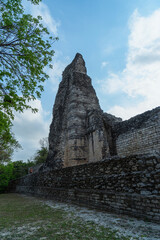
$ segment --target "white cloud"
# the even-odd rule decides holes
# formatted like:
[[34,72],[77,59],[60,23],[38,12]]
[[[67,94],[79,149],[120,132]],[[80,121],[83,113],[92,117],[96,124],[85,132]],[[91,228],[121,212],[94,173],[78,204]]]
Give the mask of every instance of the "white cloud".
[[128,104],[124,105],[126,106],[122,106],[116,105],[112,107],[112,108],[107,111],[107,112],[112,114],[118,117],[120,117],[124,120],[128,119],[138,114],[140,114],[145,111],[153,108],[151,103],[147,101],[143,101],[136,105],[132,106],[131,106]]
[[[51,122],[51,113],[45,112],[43,108],[40,100],[36,100],[33,102],[29,102],[32,106],[39,109],[38,113],[35,114],[30,111],[32,110],[26,110],[22,113],[15,113],[15,119],[13,123],[14,124],[13,128],[13,132],[15,133],[16,138],[22,146],[23,150],[17,150],[19,151],[14,153],[13,160],[23,160],[25,161],[34,155],[35,151],[40,147],[39,140],[45,137],[48,137],[49,131],[49,126]],[[64,57],[61,52],[56,51],[52,61],[53,69],[46,67],[46,73],[50,76],[49,80],[45,82],[46,89],[52,92],[57,90],[59,83],[62,78],[62,72],[68,63],[69,61],[68,57]],[[23,5],[27,12],[31,13],[35,17],[39,15],[43,17],[43,25],[47,27],[52,34],[57,35],[59,23],[55,21],[51,14],[47,5],[43,3],[36,5],[31,4],[29,1],[23,0]],[[58,60],[62,58],[64,60]]]
[[[14,153],[14,159],[12,160],[23,160],[25,161],[34,155],[35,151],[40,147],[39,142],[39,140],[45,137],[48,137],[49,131],[49,126],[51,122],[51,114],[50,112],[46,112],[42,107],[41,101],[40,100],[36,100],[34,101],[29,103],[33,108],[37,108],[39,111],[35,114],[30,111],[32,110],[26,110],[22,113],[15,113],[15,118],[14,122],[13,131],[15,134],[16,138],[19,142],[21,145],[23,149],[18,151]],[[56,52],[52,62],[53,66],[53,69],[47,68],[46,71],[50,78],[49,79],[45,84],[49,86],[50,91],[55,92],[57,91],[60,80],[61,82],[62,77],[62,73],[64,69],[70,60],[68,57],[64,57],[63,61],[59,60],[59,59],[62,54],[61,52]],[[49,119],[50,120],[45,120],[45,118]]]
[[129,106],[125,102],[123,106],[114,106],[108,111],[122,117],[125,119],[134,115],[140,113],[158,106],[160,103],[159,91],[160,87],[160,23],[160,9],[154,11],[150,16],[144,17],[139,14],[137,9],[133,14],[129,22],[130,32],[128,43],[128,50],[127,63],[125,69],[121,73],[117,74],[111,73],[109,77],[103,81],[102,89],[106,84],[106,92],[113,93],[119,92],[121,91],[126,93],[130,98],[137,97],[141,97],[142,100],[137,104],[133,106]]
[[60,24],[60,22],[55,21],[51,14],[49,9],[47,5],[41,2],[41,3],[38,4],[40,5],[36,5],[30,4],[30,10],[33,16],[37,17],[38,16],[42,16],[43,20],[42,20],[44,25],[48,28],[50,32],[51,32],[56,36],[57,36],[58,28]]
[[[70,58],[68,57],[64,57],[62,53],[60,51],[56,51],[55,55],[54,56],[52,61],[53,69],[49,68],[47,68],[47,71],[46,71],[49,76],[49,81],[51,85],[51,90],[54,92],[56,92],[58,88],[58,86],[60,82],[62,79],[62,73],[67,65],[70,63]],[[62,60],[59,59],[64,59]]]
[[108,64],[108,62],[104,61],[101,63],[101,68],[103,68],[107,66]]
[[103,49],[103,53],[108,56],[109,55],[111,54],[116,50],[117,46],[109,45],[108,45]]
[[[51,33],[53,33],[56,37],[58,33],[58,27],[60,26],[60,22],[55,20],[52,16],[49,9],[47,5],[41,2],[37,5],[32,4],[29,2],[25,0],[23,0],[23,4],[24,6],[26,11],[31,13],[34,17],[41,16],[43,20],[42,21],[43,25],[47,27]],[[67,58],[69,57],[64,57],[62,52],[55,50],[55,48],[54,47],[55,53],[53,59],[51,63],[53,65],[53,69],[51,69],[48,67],[45,68],[45,72],[49,75],[49,84],[51,84],[51,89],[53,92],[57,91],[58,85],[62,78],[62,73],[64,69],[67,65],[68,64],[70,59]],[[63,59],[64,60],[59,60],[59,59]]]
[[101,89],[103,93],[109,93],[111,94],[117,91],[121,91],[119,90],[123,88],[123,83],[120,78],[119,75],[113,73],[109,73],[109,77],[99,81],[100,85],[101,85]]
[[34,100],[36,101],[30,103],[33,107],[39,109],[38,113],[35,114],[30,111],[32,110],[26,110],[22,113],[15,113],[15,119],[13,123],[13,132],[15,133],[16,137],[16,138],[22,146],[23,150],[18,150],[18,152],[15,152],[14,156],[14,160],[26,160],[31,157],[40,146],[39,145],[39,140],[45,137],[48,137],[49,129],[49,125],[51,121],[46,121],[43,116],[50,115],[50,113],[45,112],[42,107],[41,102],[40,100]]

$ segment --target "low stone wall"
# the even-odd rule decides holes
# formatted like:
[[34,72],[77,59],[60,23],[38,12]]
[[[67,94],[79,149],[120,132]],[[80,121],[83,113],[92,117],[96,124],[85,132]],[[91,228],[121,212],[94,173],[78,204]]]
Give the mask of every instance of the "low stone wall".
[[159,152],[160,154],[160,107],[159,107],[152,110],[136,116],[126,121],[120,122],[115,124],[114,128],[113,126],[114,132],[114,138],[116,142],[116,145],[117,155],[122,156],[128,156],[132,154],[145,154],[149,153],[154,154],[155,152]]
[[10,191],[15,191],[21,193],[25,193],[37,196],[41,196],[52,199],[71,202],[121,214],[125,214],[140,218],[160,222],[160,155],[137,155],[121,158],[117,157],[106,159],[102,161],[71,167],[65,168],[58,170],[30,174],[10,183]]

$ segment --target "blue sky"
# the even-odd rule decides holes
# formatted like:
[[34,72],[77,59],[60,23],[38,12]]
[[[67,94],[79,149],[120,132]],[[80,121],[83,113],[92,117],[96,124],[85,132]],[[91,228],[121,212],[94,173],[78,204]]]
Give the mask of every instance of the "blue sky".
[[101,108],[105,111],[126,119],[160,105],[159,95],[160,83],[160,4],[159,0],[85,0],[78,1],[72,0],[43,0],[39,6],[33,6],[27,0],[23,0],[25,10],[35,16],[40,15],[43,17],[43,22],[48,28],[52,35],[59,37],[59,41],[54,43],[55,56],[53,58],[53,70],[47,70],[50,76],[49,80],[45,83],[45,89],[42,98],[31,104],[39,108],[38,114],[33,114],[28,110],[21,114],[17,113],[15,118],[13,131],[24,149],[14,153],[14,160],[23,160],[25,161],[31,157],[39,147],[39,140],[44,137],[48,136],[50,123],[52,118],[52,110],[55,97],[61,77],[62,72],[67,65],[71,62],[77,52],[82,54],[86,63],[88,74],[92,79],[92,83],[95,89],[100,102]]

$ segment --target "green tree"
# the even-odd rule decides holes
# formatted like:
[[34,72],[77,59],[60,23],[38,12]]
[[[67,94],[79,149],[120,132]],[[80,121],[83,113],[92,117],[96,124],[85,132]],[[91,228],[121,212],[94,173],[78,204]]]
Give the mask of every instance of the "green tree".
[[37,164],[44,163],[47,157],[48,153],[48,149],[47,149],[43,147],[41,149],[37,150],[36,154],[35,155],[33,161],[34,159],[35,164]]
[[14,135],[11,131],[11,128],[12,124],[10,120],[6,114],[0,111],[0,162],[9,162],[11,159],[12,154],[15,149],[20,147],[19,143],[15,140]]
[[0,193],[4,192],[8,185],[10,180],[11,180],[13,171],[13,165],[11,162],[9,163],[6,165],[5,165],[1,163],[0,164]]
[[33,158],[33,161],[35,165],[39,164],[44,163],[47,157],[48,153],[48,138],[44,138],[39,141],[39,142],[41,146],[39,150],[37,150]]
[[26,162],[21,161],[17,161],[13,162],[9,161],[6,165],[6,163],[0,163],[0,193],[5,192],[6,188],[7,190],[8,185],[11,180],[14,180],[28,174],[28,168],[35,165],[35,163],[30,161]]
[[[39,16],[36,18],[29,14],[25,14],[22,4],[22,0],[0,0],[0,121],[1,119],[0,130],[1,142],[4,140],[12,143],[12,147],[16,143],[15,139],[11,132],[12,122],[11,122],[14,118],[14,111],[24,112],[22,110],[30,108],[34,112],[38,111],[30,106],[29,101],[34,100],[40,97],[43,90],[43,83],[48,77],[45,71],[46,66],[52,68],[51,61],[54,54],[52,47],[53,42],[57,39],[51,36],[47,29],[41,23],[42,18]],[[34,4],[38,4],[41,0],[30,0]]]
[[16,161],[12,163],[13,165],[13,170],[12,174],[11,179],[16,179],[23,176],[28,174],[28,168],[35,165],[33,164],[35,163],[28,161],[29,162],[24,162],[20,160],[21,161]]

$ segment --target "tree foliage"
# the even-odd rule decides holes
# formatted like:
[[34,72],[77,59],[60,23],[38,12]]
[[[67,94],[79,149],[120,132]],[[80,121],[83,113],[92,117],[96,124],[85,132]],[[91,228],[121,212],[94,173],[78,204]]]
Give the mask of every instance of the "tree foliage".
[[4,163],[0,163],[0,193],[5,192],[7,189],[8,185],[11,180],[14,180],[21,177],[25,175],[27,175],[29,167],[34,166],[34,162],[29,161],[27,162],[19,161],[11,162],[11,161],[6,164]]
[[44,163],[47,157],[48,153],[48,146],[49,148],[48,144],[49,146],[48,142],[48,138],[44,138],[39,141],[39,142],[41,146],[40,149],[37,150],[33,158],[33,161],[35,165],[39,164]]
[[[45,71],[46,66],[52,67],[50,63],[54,54],[52,47],[53,42],[57,39],[51,36],[47,29],[41,23],[42,18],[39,16],[36,18],[29,14],[25,14],[22,4],[22,0],[0,0],[0,121],[1,119],[0,128],[0,143],[10,142],[12,146],[16,145],[17,143],[11,131],[12,121],[14,118],[14,111],[24,112],[22,111],[25,109],[31,108],[33,112],[38,111],[30,106],[29,101],[34,100],[40,97],[43,90],[43,83],[48,77]],[[34,4],[38,4],[41,0],[30,0]]]
[[7,163],[9,164],[5,165],[1,163],[0,164],[0,193],[3,192],[4,192],[8,185],[10,180],[11,180],[13,171],[13,164],[11,163]]
[[16,161],[14,162],[13,163],[13,170],[11,179],[13,180],[21,177],[28,174],[28,168],[34,165],[34,163],[30,161],[26,162],[20,161]]
[[[23,162],[22,160],[13,162],[10,161],[10,154],[8,154],[8,156],[6,151],[6,158],[8,159],[8,163],[6,163],[6,160],[4,161],[0,161],[0,192],[5,192],[6,188],[7,190],[8,185],[11,180],[14,180],[28,174],[28,172],[29,168],[33,167],[42,163],[44,163],[47,157],[48,151],[48,138],[44,138],[39,141],[40,145],[40,149],[37,150],[32,160],[28,160],[27,162]],[[0,160],[1,160],[1,150],[0,152]]]
[[47,157],[48,153],[48,149],[44,147],[40,148],[42,149],[37,150],[36,154],[35,155],[33,161],[36,163],[34,164],[39,164],[44,163]]
[[22,111],[26,108],[32,108],[27,104],[31,100],[35,100],[36,97],[40,97],[43,90],[43,86],[42,84],[48,77],[44,70],[45,67],[51,62],[54,51],[50,49],[52,44],[55,39],[51,36],[47,37],[49,34],[48,30],[40,23],[42,19],[39,15],[36,19],[29,14],[24,14],[24,10],[21,4],[21,0],[8,0],[4,1],[0,0],[0,74],[1,82],[0,86],[1,108],[8,114],[13,117],[13,109],[17,111]]
[[20,148],[20,146],[19,144],[14,137],[14,135],[11,131],[11,128],[12,124],[8,116],[4,113],[0,111],[0,162],[8,162],[12,159],[11,158],[13,152],[16,148]]

